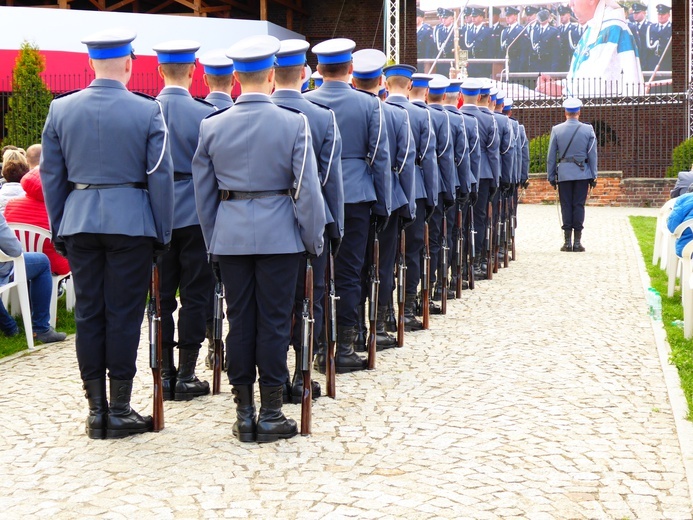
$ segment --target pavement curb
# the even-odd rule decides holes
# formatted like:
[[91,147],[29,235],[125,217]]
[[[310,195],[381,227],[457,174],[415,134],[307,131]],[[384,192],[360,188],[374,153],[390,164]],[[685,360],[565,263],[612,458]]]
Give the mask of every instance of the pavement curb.
[[[693,504],[693,423],[687,419],[688,413],[688,404],[681,388],[681,384],[677,368],[669,362],[671,349],[666,337],[666,332],[661,322],[650,320],[654,339],[656,345],[663,374],[675,422],[677,435],[681,451],[690,499]],[[637,261],[643,288],[643,305],[645,301],[644,296],[650,286],[650,280],[639,244],[629,219],[629,225],[631,241],[636,252]]]

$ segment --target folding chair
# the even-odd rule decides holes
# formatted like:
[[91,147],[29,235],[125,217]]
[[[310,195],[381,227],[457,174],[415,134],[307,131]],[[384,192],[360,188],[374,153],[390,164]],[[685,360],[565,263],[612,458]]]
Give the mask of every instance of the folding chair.
[[661,258],[661,263],[660,267],[664,269],[666,265],[666,255],[667,237],[670,233],[667,227],[667,221],[676,199],[670,199],[660,208],[657,219],[653,252],[652,264],[656,265]]
[[0,286],[0,294],[4,302],[11,289],[16,288],[19,299],[19,304],[25,329],[27,343],[29,350],[34,350],[34,345],[30,303],[29,298],[28,283],[23,254],[15,258],[9,256],[0,250],[0,262],[14,262],[13,281]]

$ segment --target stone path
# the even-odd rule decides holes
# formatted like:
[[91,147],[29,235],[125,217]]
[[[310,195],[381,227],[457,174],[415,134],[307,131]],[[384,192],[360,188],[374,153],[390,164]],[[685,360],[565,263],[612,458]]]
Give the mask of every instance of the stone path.
[[[521,206],[517,262],[448,305],[448,318],[433,317],[431,330],[407,335],[405,348],[379,354],[377,371],[338,376],[338,400],[321,398],[314,404],[313,435],[267,445],[239,444],[230,433],[235,414],[228,383],[220,395],[183,403],[166,403],[166,430],[116,441],[91,441],[82,432],[87,409],[78,374],[72,340],[0,363],[3,391],[0,400],[0,515],[6,519],[45,518],[266,518],[270,519],[405,518],[525,519],[692,519],[691,493],[685,470],[691,454],[681,449],[679,434],[690,450],[689,424],[681,420],[687,412],[670,401],[666,381],[676,390],[675,371],[662,367],[651,323],[644,311],[642,265],[626,215],[655,213],[651,209],[589,208],[584,238],[587,254],[558,253],[561,236],[553,206]],[[151,384],[144,333],[133,406],[141,412],[149,411]],[[287,415],[300,418],[299,405],[286,405]]]

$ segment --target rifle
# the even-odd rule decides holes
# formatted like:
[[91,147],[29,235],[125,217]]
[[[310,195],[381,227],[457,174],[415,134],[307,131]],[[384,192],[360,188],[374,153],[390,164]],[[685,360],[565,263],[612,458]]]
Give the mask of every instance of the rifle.
[[499,194],[497,206],[497,214],[498,216],[495,228],[496,231],[494,237],[495,245],[493,253],[493,272],[497,273],[499,269],[500,263],[498,256],[501,247],[502,241],[503,221],[503,217],[501,209],[502,205],[502,200],[503,196],[501,191]]
[[462,214],[462,205],[458,203],[457,207],[456,220],[455,226],[457,230],[456,251],[456,297],[461,299],[463,268],[463,257],[464,253],[463,242],[463,232],[462,223],[463,219]]
[[301,368],[303,379],[301,402],[301,436],[311,435],[312,396],[311,373],[311,368],[313,357],[312,353],[313,337],[313,272],[311,258],[306,258],[306,265],[304,291],[304,297],[302,306],[301,329]]
[[336,303],[340,298],[336,296],[334,258],[331,243],[328,246],[328,267],[326,271],[326,285],[327,289],[325,293],[325,326],[326,348],[326,373],[327,395],[334,399],[336,396],[335,373],[335,352],[337,337],[337,324]]
[[405,253],[406,249],[405,234],[404,230],[400,228],[399,251],[399,257],[397,267],[397,294],[398,310],[397,333],[397,347],[404,347],[404,317],[405,295],[406,272],[407,268],[406,264]]
[[422,328],[427,330],[429,327],[430,309],[430,259],[431,261],[429,242],[429,227],[427,221],[424,224],[424,238],[423,259],[421,272],[422,276]]
[[511,197],[511,206],[510,210],[511,218],[510,230],[511,234],[511,258],[514,262],[516,259],[515,236],[517,224],[517,205],[515,201],[515,195],[517,194],[518,186],[517,183],[513,190],[513,194]]
[[214,346],[213,361],[213,377],[212,394],[216,395],[220,394],[221,378],[222,368],[224,364],[224,347],[222,339],[224,287],[221,278],[220,268],[218,262],[213,262],[212,266],[215,279],[215,284],[213,330],[213,342]]
[[377,228],[374,223],[374,236],[372,246],[372,263],[369,269],[369,285],[370,289],[369,308],[369,333],[367,346],[368,350],[367,363],[367,367],[370,371],[375,368],[376,347],[376,329],[379,286],[380,282],[379,275],[379,242]]
[[487,205],[487,214],[486,237],[485,243],[487,263],[487,279],[492,281],[493,275],[493,206],[491,197],[489,197]]
[[447,310],[447,299],[448,277],[448,253],[449,249],[447,231],[447,213],[444,208],[443,212],[442,225],[442,235],[441,242],[442,240],[441,255],[441,271],[442,269],[441,278],[441,314],[445,315]]
[[163,391],[161,375],[162,359],[161,309],[160,305],[159,280],[159,270],[156,258],[152,264],[151,278],[150,283],[150,294],[147,311],[149,330],[149,339],[150,367],[152,371],[153,381],[153,411],[152,415],[153,423],[153,431],[158,432],[164,429]]
[[473,205],[470,203],[468,206],[467,222],[469,229],[467,248],[468,285],[470,290],[474,290],[475,287],[474,262],[476,254],[475,247],[475,237],[476,231],[474,225]]
[[506,268],[509,266],[509,245],[510,241],[509,236],[510,235],[509,228],[509,196],[507,193],[503,198],[502,203],[503,225],[503,238],[502,242],[503,244],[503,267]]

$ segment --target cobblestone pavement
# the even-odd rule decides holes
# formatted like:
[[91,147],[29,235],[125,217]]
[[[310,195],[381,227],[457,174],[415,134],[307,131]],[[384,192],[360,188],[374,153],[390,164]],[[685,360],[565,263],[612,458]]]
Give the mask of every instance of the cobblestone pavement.
[[[520,206],[517,262],[448,305],[448,318],[432,317],[431,330],[406,335],[406,347],[380,353],[375,371],[338,376],[338,400],[321,398],[314,404],[313,435],[267,445],[239,444],[230,433],[235,414],[228,383],[220,396],[165,404],[166,430],[116,441],[92,441],[82,433],[87,408],[79,379],[72,340],[0,364],[4,390],[0,399],[0,509],[2,518],[291,518],[648,519],[691,519],[691,497],[684,464],[691,459],[682,450],[676,425],[686,414],[670,404],[666,379],[651,324],[644,310],[642,262],[626,215],[655,213],[651,210],[589,207],[584,239],[586,254],[560,253],[561,235],[554,206]],[[133,406],[143,413],[150,410],[151,383],[144,332]],[[300,418],[299,405],[286,405],[287,415]],[[200,360],[198,373],[211,379]]]

